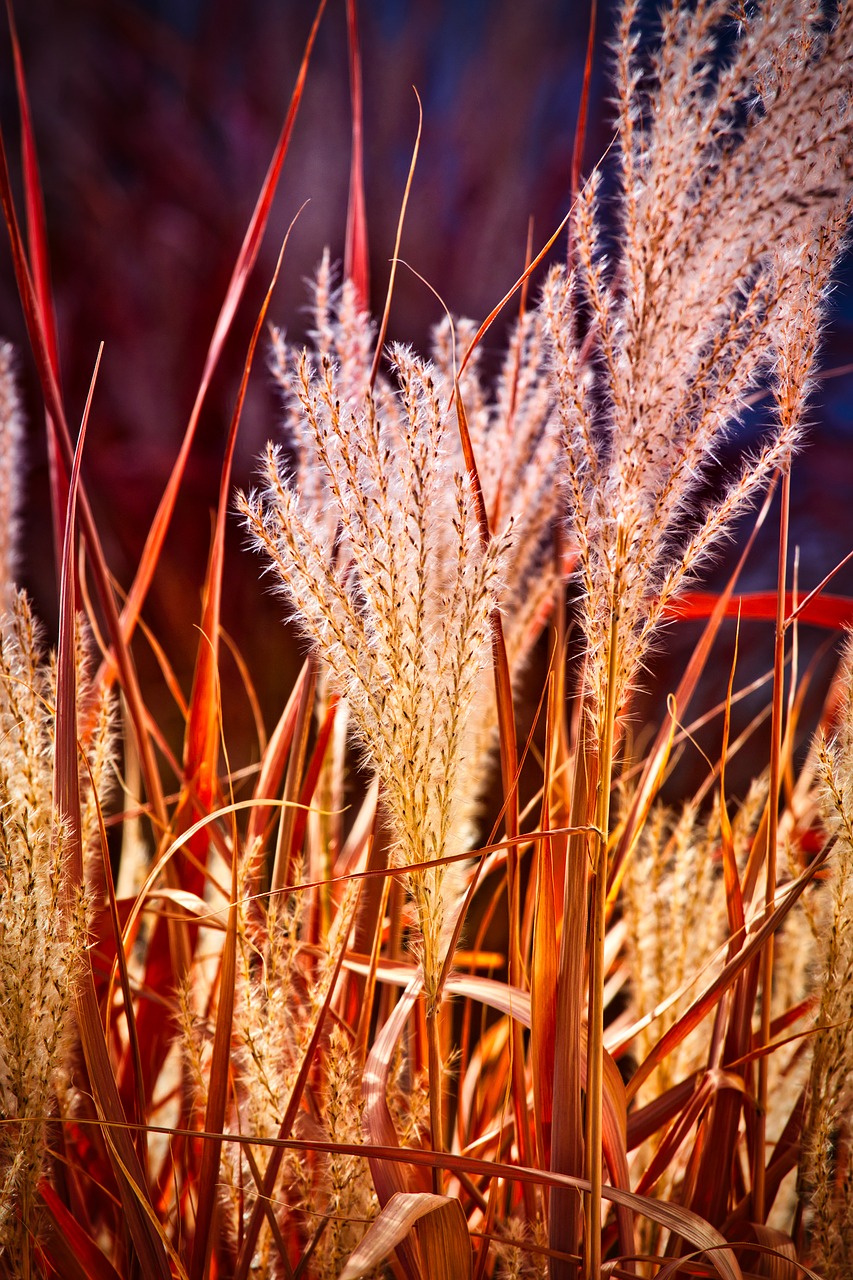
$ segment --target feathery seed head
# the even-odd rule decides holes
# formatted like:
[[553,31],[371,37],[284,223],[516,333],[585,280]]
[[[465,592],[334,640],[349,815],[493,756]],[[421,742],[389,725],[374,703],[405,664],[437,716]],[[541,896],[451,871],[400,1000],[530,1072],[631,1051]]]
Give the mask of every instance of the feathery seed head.
[[[638,64],[638,5],[623,4],[618,47],[618,148],[621,179],[619,253],[611,266],[601,251],[601,173],[595,170],[578,198],[574,219],[575,271],[551,274],[543,304],[551,341],[555,386],[569,452],[568,485],[572,529],[578,545],[591,694],[599,702],[608,678],[610,628],[618,623],[617,706],[621,705],[668,603],[699,567],[774,470],[788,465],[801,428],[825,290],[844,235],[851,199],[850,131],[853,124],[853,16],[845,3],[828,30],[815,23],[815,6],[791,0],[743,11],[738,37],[730,39],[728,0],[708,0],[693,6],[670,4],[647,77]],[[768,380],[777,401],[777,423],[716,501],[696,514],[697,494],[722,442],[738,421],[749,394]],[[589,337],[581,341],[575,317],[579,311],[589,319]]]
[[[379,777],[401,864],[412,867],[460,850],[476,797],[477,781],[494,717],[482,678],[491,661],[491,615],[499,602],[507,608],[508,650],[517,663],[528,653],[554,580],[548,539],[558,497],[559,437],[543,356],[545,325],[538,313],[524,318],[518,326],[495,402],[485,396],[472,363],[461,383],[477,456],[484,458],[482,481],[493,524],[504,527],[485,550],[452,410],[456,361],[448,325],[434,335],[435,363],[424,362],[400,344],[390,349],[394,380],[381,375],[368,391],[370,330],[367,318],[356,312],[346,286],[335,298],[325,262],[317,281],[316,355],[277,347],[277,375],[286,394],[288,431],[297,457],[291,474],[273,447],[266,453],[266,491],[240,503],[257,547],[265,551],[282,582],[298,623],[318,649],[343,694],[368,762]],[[458,873],[439,865],[409,877],[417,907],[428,995],[436,982],[459,898]]]

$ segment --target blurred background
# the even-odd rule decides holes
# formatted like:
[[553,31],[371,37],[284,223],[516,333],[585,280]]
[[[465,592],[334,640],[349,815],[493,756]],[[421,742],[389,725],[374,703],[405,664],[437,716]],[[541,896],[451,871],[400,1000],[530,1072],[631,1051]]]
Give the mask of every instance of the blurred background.
[[[87,441],[84,475],[111,570],[127,588],[187,423],[219,307],[284,117],[315,10],[309,0],[20,0],[15,7],[39,153],[60,337],[63,385],[70,421],[79,421],[99,342],[106,343]],[[400,253],[456,313],[482,319],[521,273],[530,219],[536,248],[545,241],[568,209],[571,159],[589,18],[587,0],[360,0],[359,13],[363,65],[365,170],[372,308],[382,310],[398,213],[417,128],[416,86],[424,106],[423,139]],[[329,0],[266,239],[207,402],[164,558],[144,614],[188,691],[196,646],[200,596],[222,456],[248,339],[286,227],[304,200],[310,200],[293,233],[269,315],[297,340],[307,328],[305,282],[327,245],[334,260],[343,258],[350,159],[350,92],[344,0]],[[795,470],[793,540],[800,545],[800,582],[806,591],[849,549],[853,498],[853,378],[844,371],[824,382],[815,403],[813,440]],[[270,729],[293,679],[299,651],[280,624],[282,607],[258,581],[260,563],[241,551],[242,534],[232,523],[223,616],[257,683]],[[30,430],[24,581],[51,633],[57,611],[42,414],[7,247],[0,249],[0,334],[16,344]],[[238,446],[235,483],[250,485],[257,455],[277,427],[278,399],[262,357],[255,367]],[[442,308],[422,282],[400,270],[388,335],[422,348]],[[600,3],[585,165],[588,169],[610,143],[607,67],[614,4]],[[824,364],[843,371],[853,357],[853,294],[849,269],[838,284]],[[19,130],[8,33],[0,41],[0,117],[14,177],[20,174]],[[744,681],[766,666],[773,648],[769,626],[750,624],[742,643]],[[697,632],[685,626],[670,635],[657,696],[673,685]],[[771,528],[746,574],[746,589],[773,588],[776,535]],[[251,758],[251,717],[234,671],[227,713],[232,740],[243,738]],[[806,658],[828,637],[805,627]],[[486,339],[489,351],[500,351],[503,319]],[[178,722],[165,694],[154,714]],[[140,646],[139,663],[153,678],[156,665]],[[832,589],[853,591],[849,573]]]

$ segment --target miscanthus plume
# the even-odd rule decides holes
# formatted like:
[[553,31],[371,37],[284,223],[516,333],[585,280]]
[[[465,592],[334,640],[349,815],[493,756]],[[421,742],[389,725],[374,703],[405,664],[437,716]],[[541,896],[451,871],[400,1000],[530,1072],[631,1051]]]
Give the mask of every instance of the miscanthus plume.
[[[484,675],[491,662],[491,618],[499,601],[515,597],[518,607],[508,611],[507,644],[513,662],[522,661],[541,627],[553,583],[548,533],[558,497],[559,434],[545,372],[543,322],[536,314],[520,322],[496,399],[487,399],[474,370],[461,383],[475,438],[499,429],[501,449],[484,469],[483,488],[497,534],[486,546],[481,538],[472,485],[463,463],[453,398],[453,342],[449,326],[437,332],[433,362],[421,360],[401,345],[390,350],[393,375],[369,383],[373,333],[348,284],[333,293],[326,262],[316,283],[314,351],[293,352],[277,341],[276,372],[285,392],[292,458],[270,445],[265,462],[265,490],[242,503],[256,545],[264,550],[283,584],[298,623],[316,647],[345,697],[368,764],[378,776],[400,866],[413,868],[464,851],[482,777],[493,704]],[[446,948],[461,902],[461,877],[454,866],[434,865],[410,874],[428,1004],[434,1004]]]
[[[650,55],[640,44],[640,4],[630,0],[622,6],[616,47],[618,196],[605,208],[602,169],[595,169],[578,199],[574,224],[574,268],[549,278],[544,306],[550,327],[556,384],[569,450],[568,493],[584,600],[581,618],[589,649],[588,677],[593,700],[602,705],[608,683],[619,710],[668,606],[776,470],[787,466],[801,432],[826,287],[844,235],[850,203],[851,57],[853,9],[845,2],[830,22],[820,6],[795,0],[757,6],[714,0],[670,5],[663,14],[661,39]],[[712,501],[702,486],[758,386],[770,387],[775,401],[775,422]]]

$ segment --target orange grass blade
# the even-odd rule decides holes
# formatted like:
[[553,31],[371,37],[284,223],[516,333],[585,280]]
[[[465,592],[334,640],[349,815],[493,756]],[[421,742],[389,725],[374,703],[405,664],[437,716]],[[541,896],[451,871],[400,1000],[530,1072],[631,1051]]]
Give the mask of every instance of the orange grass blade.
[[[281,267],[294,219],[285,235],[274,271],[253,329],[227,439],[221,474],[218,509],[205,583],[200,642],[189,707],[184,750],[184,786],[187,799],[191,789],[204,808],[218,794],[217,765],[220,728],[218,662],[226,522],[231,500],[231,478],[233,458],[245,396],[258,342]],[[177,822],[180,830],[180,814]]]
[[458,1200],[431,1193],[396,1193],[382,1209],[346,1263],[339,1280],[357,1280],[376,1269],[404,1239],[414,1235],[415,1224],[420,1224],[416,1234],[421,1256],[422,1274],[440,1280],[466,1280],[472,1275],[472,1251],[465,1218]]
[[[262,758],[260,772],[254,790],[254,800],[273,800],[278,793],[295,727],[303,688],[309,677],[311,658],[305,661],[274,731],[268,742]],[[266,824],[270,819],[270,807],[259,805],[253,810],[247,829],[246,843],[248,847],[262,838]]]
[[[519,834],[518,752],[512,684],[500,610],[496,608],[491,615],[491,634],[498,721],[499,743],[506,829],[511,842]],[[482,547],[488,547],[491,537],[488,515],[459,382],[457,376],[454,393],[458,427],[466,468],[473,492]],[[516,987],[522,986],[523,962],[521,952],[518,850],[511,844],[507,856],[507,887],[509,926],[509,981]],[[534,1141],[530,1126],[530,1115],[525,1103],[523,1043],[518,1028],[514,1026],[512,1063],[513,1083],[512,1095],[515,1113],[517,1138],[522,1162],[531,1163]],[[528,1197],[528,1217],[535,1217],[535,1206]]]
[[[230,500],[232,463],[244,400],[258,342],[295,218],[285,235],[276,266],[253,329],[227,439],[220,481],[219,503],[205,582],[200,636],[185,735],[181,800],[174,821],[175,831],[182,833],[195,813],[205,815],[219,798],[217,767],[221,726],[219,683],[219,637],[224,559],[225,529]],[[171,956],[165,956],[163,940],[158,937],[150,950],[145,980],[157,990],[170,962],[174,971],[168,979],[173,984],[188,968],[196,937],[196,929],[177,919],[168,920]],[[209,832],[200,827],[188,844],[187,853],[180,861],[179,881],[182,888],[201,894],[209,851]],[[149,1005],[142,1013],[154,1073],[162,1066],[170,1044],[161,1020]],[[218,1170],[218,1151],[211,1156],[205,1147],[202,1159],[214,1159]]]
[[346,0],[352,123],[352,144],[344,264],[344,274],[354,285],[359,305],[366,311],[369,306],[369,256],[364,179],[362,63],[358,24],[357,0]]
[[449,1197],[443,1205],[437,1206],[434,1212],[422,1218],[413,1228],[423,1262],[423,1275],[442,1280],[472,1280],[473,1270],[472,1244],[468,1232],[466,1219],[459,1200]]
[[511,299],[518,289],[522,287],[550,251],[569,221],[572,211],[570,208],[545,244],[527,266],[524,271],[480,325],[463,358],[457,374],[457,384],[473,353],[504,307]]
[[339,700],[334,694],[330,700],[322,723],[319,728],[315,745],[303,777],[298,799],[298,804],[294,806],[295,820],[292,831],[292,858],[301,847],[305,834],[309,810],[318,784],[324,761],[333,733]]
[[627,1132],[627,1147],[629,1151],[639,1146],[665,1125],[671,1122],[689,1103],[691,1098],[698,1088],[703,1073],[697,1071],[671,1087],[643,1107],[633,1110],[628,1117]]
[[150,529],[135,578],[122,614],[123,635],[127,641],[133,633],[156,568],[171,519],[206,395],[235,314],[258,254],[265,231],[284,160],[287,153],[303,93],[317,32],[327,1],[319,0],[283,126],[243,241],[210,342],[200,383],[183,441]]
[[[232,858],[230,899],[226,934],[218,980],[219,996],[213,1044],[204,1127],[207,1132],[220,1133],[224,1131],[228,1092],[230,1056],[236,981],[237,931],[237,898],[238,892],[236,842]],[[204,1142],[198,1181],[195,1232],[189,1274],[190,1280],[203,1280],[207,1274],[214,1241],[214,1223],[219,1195],[219,1177],[222,1139],[211,1139]]]
[[[92,1095],[104,1122],[104,1131],[129,1231],[144,1274],[152,1280],[170,1280],[171,1273],[160,1233],[150,1218],[151,1209],[142,1202],[144,1176],[130,1131],[126,1123],[102,1028],[89,953],[84,950],[75,998],[78,1026]],[[74,550],[80,467],[94,385],[93,376],[70,476],[60,584],[60,604],[57,673],[54,791],[55,803],[69,831],[69,854],[65,870],[65,898],[70,910],[83,880],[80,802],[76,723],[75,612]]]
[[319,671],[319,657],[313,652],[307,660],[307,678],[302,682],[299,702],[297,707],[292,746],[285,783],[284,797],[285,805],[281,811],[276,852],[270,879],[270,892],[279,893],[287,883],[290,868],[297,847],[296,826],[297,813],[294,806],[300,794],[309,734],[312,722],[316,689]]
[[[583,1172],[585,1141],[582,1102],[582,1056],[584,1049],[584,1007],[585,940],[588,928],[588,898],[589,842],[586,835],[577,833],[569,839],[566,861],[558,975],[554,1094],[561,1100],[554,1114],[550,1169],[576,1178]],[[585,740],[591,729],[581,706],[572,787],[570,825],[587,823],[594,800],[597,780],[597,756]],[[578,1196],[558,1183],[550,1197],[549,1226],[549,1246],[555,1251],[573,1255],[579,1251],[581,1207]],[[576,1268],[561,1263],[551,1265],[557,1277],[577,1275]]]
[[[550,1160],[550,1145],[554,1095],[553,1086],[556,1031],[557,951],[557,926],[551,838],[544,836],[536,845],[535,897],[530,981],[531,1001],[531,1066],[533,1077],[535,1131],[539,1165],[548,1167]],[[552,765],[554,758],[554,728],[557,709],[554,705],[555,679],[552,671],[548,680],[541,828],[546,832],[551,826]]]
[[723,731],[720,758],[720,820],[721,846],[727,914],[730,933],[735,936],[743,930],[745,922],[743,898],[734,843],[734,837],[727,806],[725,778],[730,733],[732,696],[737,663],[738,641],[737,636],[731,665],[724,710]]

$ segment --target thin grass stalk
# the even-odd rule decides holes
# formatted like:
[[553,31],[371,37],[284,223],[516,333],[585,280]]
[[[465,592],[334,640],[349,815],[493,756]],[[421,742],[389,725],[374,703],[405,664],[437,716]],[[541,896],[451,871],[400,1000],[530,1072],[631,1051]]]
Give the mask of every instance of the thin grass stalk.
[[616,711],[616,679],[619,656],[619,596],[617,579],[610,625],[606,698],[599,747],[599,771],[596,813],[596,822],[590,961],[590,996],[588,1032],[587,1117],[586,1159],[590,1190],[587,1204],[585,1266],[585,1280],[598,1280],[601,1274],[601,1222],[603,1171],[603,1118],[604,946],[606,922],[607,882],[607,859]]
[[[507,852],[508,940],[508,972],[510,984],[520,988],[523,981],[523,965],[521,949],[520,903],[518,888],[518,849],[515,842],[520,830],[518,787],[518,751],[511,678],[500,610],[496,608],[492,613],[491,626],[502,784],[504,796],[504,817],[509,845]],[[513,1019],[511,1068],[513,1083],[513,1101],[520,1158],[524,1164],[531,1164],[533,1145],[526,1102],[523,1037],[521,1029]],[[474,452],[458,375],[454,389],[458,426],[464,459],[472,488],[479,525],[480,540],[484,549],[488,548],[492,535],[481,481]],[[528,1219],[534,1221],[536,1213],[535,1194],[526,1186],[523,1190]],[[518,283],[523,286],[533,266],[526,269]],[[465,357],[469,356],[479,338],[479,332]]]
[[[575,752],[569,826],[580,830],[569,837],[565,870],[561,938],[558,964],[555,1041],[554,1096],[561,1101],[554,1111],[551,1139],[551,1172],[581,1177],[584,1167],[584,1143],[582,1107],[582,1035],[584,946],[588,925],[587,871],[589,838],[586,833],[590,818],[590,799],[596,784],[597,755],[591,743],[593,729],[585,706],[581,706],[578,721],[578,740]],[[549,1209],[549,1247],[558,1254],[575,1255],[580,1249],[580,1196],[558,1185],[551,1190]],[[550,1264],[551,1280],[575,1280],[579,1270],[575,1263],[554,1256]]]
[[270,894],[279,894],[287,884],[294,852],[293,838],[297,814],[297,804],[302,784],[313,709],[319,671],[319,661],[313,650],[307,659],[307,673],[301,689],[284,789],[284,804],[281,811],[274,862],[270,879]]
[[392,301],[406,212],[418,159],[423,126],[423,109],[421,100],[417,90],[413,86],[418,108],[418,126],[397,223],[394,248],[384,308],[377,335],[373,361],[368,380],[368,390],[373,391],[382,361],[390,311]]
[[[433,1151],[441,1153],[444,1149],[442,1126],[443,1106],[441,1036],[440,1019],[441,1003],[431,1004],[427,1002],[426,1008],[430,1131],[430,1140]],[[443,1194],[442,1172],[438,1165],[432,1165],[432,1187],[435,1194]]]
[[[785,624],[790,500],[790,466],[782,474],[776,617],[774,647],[774,669],[772,705],[770,771],[766,851],[765,907],[770,908],[775,898],[777,882],[778,813],[781,784],[781,763],[784,708],[784,676],[786,628]],[[756,1132],[753,1171],[753,1221],[764,1222],[766,1191],[766,1133],[769,1056],[761,1055],[758,1061]],[[762,998],[759,1047],[767,1045],[771,1037],[771,1015],[775,935],[770,934],[763,953],[761,986]]]

